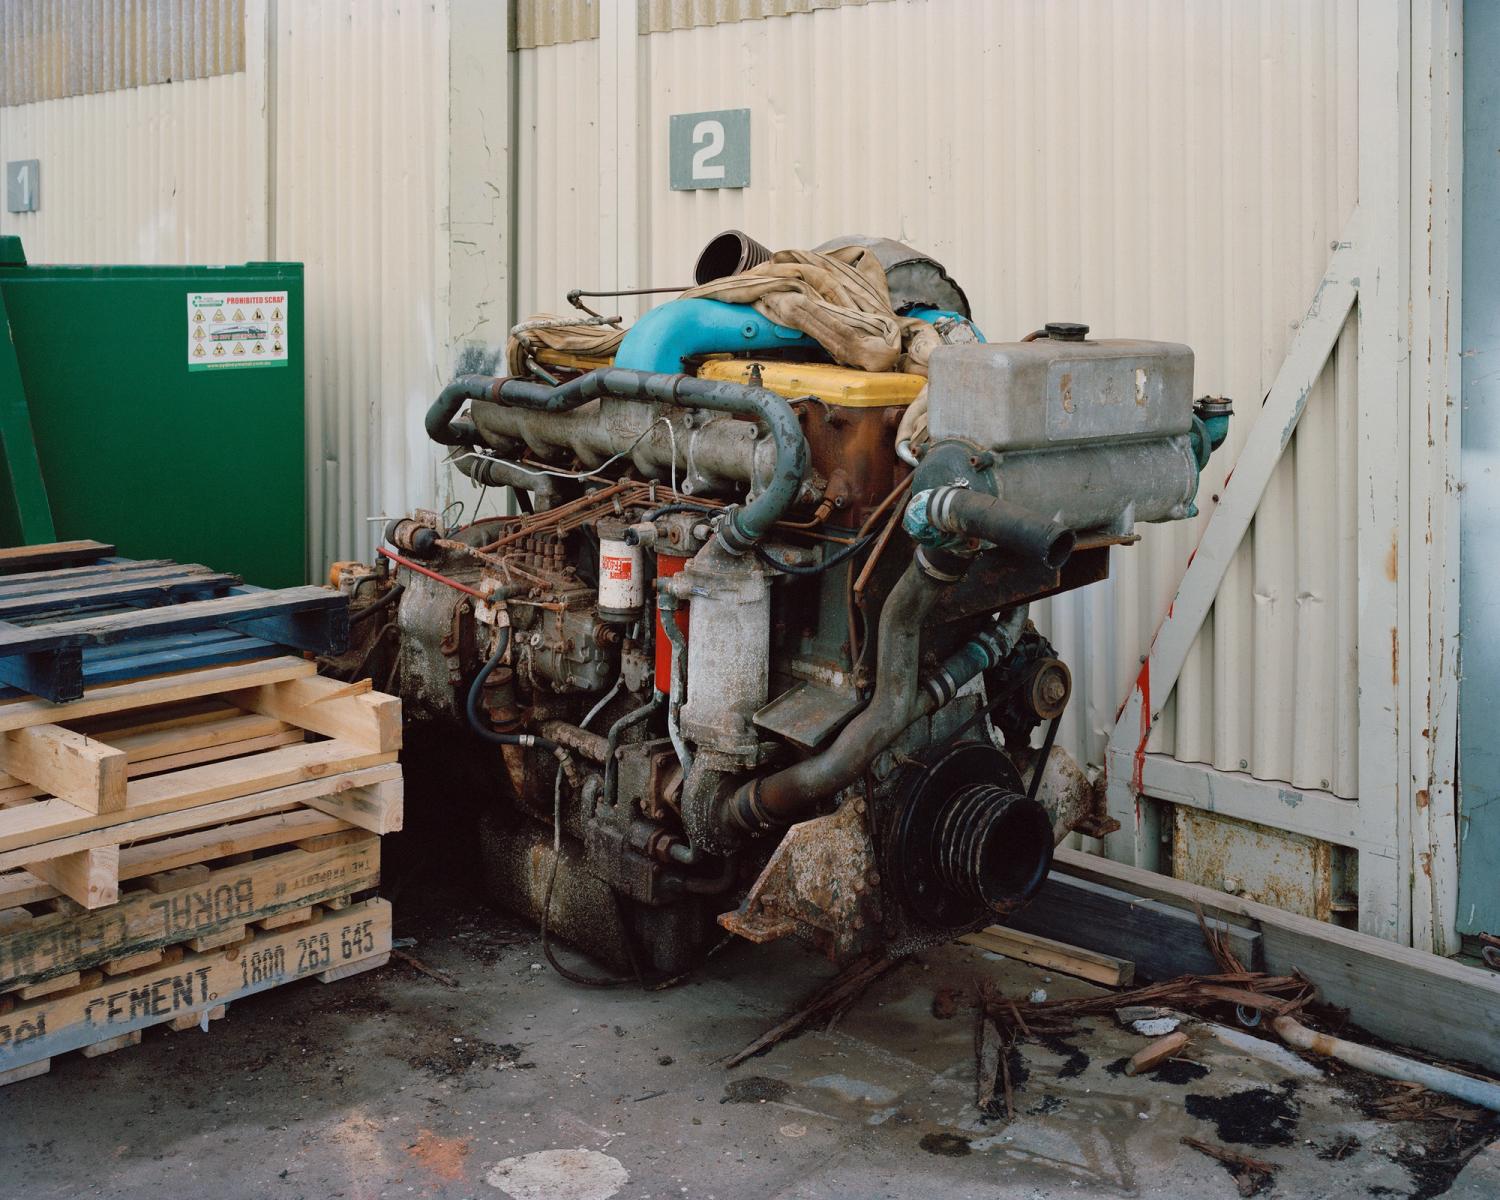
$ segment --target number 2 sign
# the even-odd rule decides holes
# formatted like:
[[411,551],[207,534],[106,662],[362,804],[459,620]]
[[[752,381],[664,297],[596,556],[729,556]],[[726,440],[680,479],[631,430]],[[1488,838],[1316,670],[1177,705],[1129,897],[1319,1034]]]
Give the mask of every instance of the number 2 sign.
[[669,131],[670,185],[673,190],[685,190],[747,187],[750,181],[750,109],[736,109],[671,115]]

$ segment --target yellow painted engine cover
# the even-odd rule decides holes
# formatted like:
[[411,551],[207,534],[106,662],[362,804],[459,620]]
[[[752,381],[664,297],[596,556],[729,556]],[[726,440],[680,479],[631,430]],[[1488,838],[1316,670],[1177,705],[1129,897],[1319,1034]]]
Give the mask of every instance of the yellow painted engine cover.
[[[748,382],[752,366],[760,366],[762,386],[788,399],[812,396],[833,406],[856,408],[903,406],[912,403],[926,383],[924,376],[907,373],[866,371],[830,364],[735,358],[708,358],[697,372],[698,378],[743,383]],[[540,363],[584,371],[609,366],[613,360],[603,357],[585,356],[544,349],[535,356]]]
[[787,362],[776,360],[726,358],[707,360],[698,371],[699,378],[742,383],[748,382],[752,366],[760,367],[762,387],[789,399],[811,396],[831,405],[854,408],[905,406],[913,401],[926,383],[925,377],[915,374],[891,372],[870,372],[832,364]]

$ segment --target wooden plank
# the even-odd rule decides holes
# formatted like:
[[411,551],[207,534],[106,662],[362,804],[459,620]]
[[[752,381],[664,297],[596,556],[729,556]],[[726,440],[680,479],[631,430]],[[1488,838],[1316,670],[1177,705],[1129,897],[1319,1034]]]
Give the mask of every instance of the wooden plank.
[[28,871],[86,909],[95,909],[114,904],[119,898],[118,866],[120,850],[117,845],[96,847],[25,864]]
[[195,952],[200,952],[239,943],[247,937],[247,926],[239,924],[211,934],[205,934],[189,938],[186,943],[189,949]]
[[208,747],[240,742],[286,731],[289,727],[286,723],[273,718],[256,715],[237,715],[163,728],[156,728],[118,734],[100,739],[125,752],[130,763],[138,763]]
[[402,733],[401,702],[397,697],[365,690],[351,693],[349,684],[320,676],[311,676],[228,694],[228,699],[246,709],[269,716],[317,733],[381,751],[400,750]]
[[126,802],[126,752],[54,724],[41,724],[0,734],[0,769],[48,794],[93,813],[121,812]]
[[0,1072],[0,1087],[19,1082],[47,1074],[50,1069],[50,1059],[42,1059],[23,1066]]
[[100,740],[113,744],[117,738],[211,722],[245,715],[242,711],[224,701],[220,696],[211,694],[189,700],[120,711],[68,721],[70,727],[77,728]]
[[[126,775],[130,778],[157,773],[190,765],[195,765],[302,742],[305,736],[301,730],[285,729],[280,732],[239,742],[211,745],[198,749],[138,763],[127,764]],[[28,785],[22,785],[0,791],[0,807],[5,807],[44,795],[44,790]]]
[[208,1011],[215,1007],[301,978],[321,976],[386,957],[390,950],[390,905],[376,898],[303,926],[263,935],[250,944],[186,956],[180,963],[164,966],[127,979],[105,979],[70,994],[22,1002],[0,1020],[0,1071],[11,1071],[110,1038]]
[[[128,646],[84,648],[80,668],[84,688],[118,681],[271,657],[284,653],[285,648],[274,643],[230,630],[212,630],[166,638],[151,638]],[[27,694],[17,688],[0,686],[0,702]]]
[[88,1058],[97,1057],[140,1044],[143,1035],[141,1030],[135,1030],[82,1047],[81,1055]]
[[7,597],[57,586],[67,586],[96,579],[126,579],[147,575],[191,569],[167,559],[136,560],[106,558],[96,563],[66,568],[41,570],[0,575],[0,596]]
[[88,688],[80,699],[64,703],[54,703],[34,697],[0,703],[0,730],[10,730],[46,723],[61,723],[84,717],[217,694],[227,691],[311,675],[316,672],[316,665],[301,658],[282,656],[271,659],[191,671],[176,675],[114,683]]
[[381,835],[401,831],[405,815],[402,793],[374,788],[356,788],[334,795],[317,797],[309,802],[310,807],[362,829]]
[[99,965],[106,975],[113,976],[132,973],[139,970],[157,965],[163,958],[163,949],[151,949],[104,961]]
[[1300,970],[1313,980],[1326,1002],[1349,1009],[1353,1023],[1383,1038],[1445,1058],[1475,1063],[1491,1072],[1500,1072],[1500,974],[1253,902],[1076,851],[1058,849],[1054,859],[1054,879],[1061,870],[1082,882],[1095,882],[1184,911],[1199,903],[1206,913],[1227,922],[1243,922],[1256,928],[1266,970],[1279,974]]
[[316,852],[292,849],[236,866],[226,867],[181,879],[176,886],[159,892],[145,889],[127,893],[107,911],[89,911],[0,934],[0,990],[46,980],[56,974],[87,969],[183,943],[205,950],[218,940],[239,940],[247,924],[376,886],[379,880],[380,839],[366,834],[361,842]]
[[990,926],[983,930],[960,937],[962,943],[1106,986],[1117,987],[1128,986],[1133,982],[1135,970],[1133,962],[1003,926]]
[[128,782],[126,809],[112,813],[89,813],[63,800],[41,799],[0,811],[0,853],[67,838],[71,835],[108,828],[151,816],[174,812],[258,792],[263,792],[396,761],[396,755],[363,750],[336,740],[285,746],[240,758],[219,761]]
[[[50,701],[64,701],[80,697],[85,693],[82,650],[78,647],[60,647],[39,653],[0,656],[0,684],[7,689],[44,698]],[[0,635],[20,627],[7,623],[0,623]]]
[[0,620],[13,620],[52,611],[125,604],[171,604],[237,586],[241,581],[238,576],[180,570],[153,578],[136,576],[126,581],[95,579],[79,585],[14,595],[0,595]]
[[115,546],[91,540],[75,540],[15,547],[0,548],[0,575],[39,570],[93,562],[116,553]]
[[312,799],[356,787],[375,786],[399,791],[402,787],[400,765],[393,764],[349,772],[330,779],[316,779],[294,785],[94,829],[48,842],[0,853],[0,872],[25,866],[28,859],[38,861],[100,846],[131,843],[216,826],[228,822],[303,806]]
[[391,955],[389,951],[383,953],[331,968],[318,973],[315,977],[318,981],[325,984],[334,983],[385,966],[390,960]]
[[82,648],[104,646],[155,635],[207,628],[227,628],[305,651],[336,654],[348,644],[348,604],[345,596],[320,586],[275,590],[239,588],[232,595],[175,605],[62,621],[50,621],[22,627],[0,622],[0,682],[24,689],[53,702],[71,701],[83,695]]
[[52,995],[82,986],[84,981],[81,971],[71,971],[56,975],[46,980],[17,989],[17,995],[22,1001]]
[[[1219,969],[1202,936],[1195,915],[1151,899],[1145,899],[1087,880],[1060,874],[1055,869],[1033,902],[1009,918],[1008,927],[1134,962],[1137,974],[1157,981],[1187,973],[1216,974]],[[1232,949],[1248,968],[1258,968],[1259,935],[1249,929],[1217,923],[1226,932]]]
[[[194,832],[144,844],[122,848],[120,872],[123,881],[185,865],[290,843],[313,836],[338,832],[348,828],[345,822],[313,810],[302,809]],[[4,888],[0,884],[0,905],[4,904]]]
[[[243,590],[234,595],[138,612],[126,612],[66,621],[54,621],[0,630],[0,655],[25,653],[67,646],[109,645],[146,636],[206,628],[242,628],[248,625],[309,613],[333,617],[342,612],[347,628],[347,597],[319,585],[269,590]],[[297,648],[323,652],[323,638],[316,644]]]
[[1356,211],[1332,251],[1327,268],[1296,331],[1271,388],[1260,408],[1194,551],[1190,555],[1174,597],[1166,609],[1129,695],[1117,716],[1108,744],[1110,756],[1128,755],[1137,766],[1127,775],[1111,769],[1107,786],[1108,812],[1123,827],[1106,840],[1107,852],[1116,859],[1145,867],[1156,867],[1161,845],[1155,809],[1144,803],[1140,770],[1149,740],[1274,473],[1293,434],[1359,292],[1361,260],[1354,246],[1361,225]]
[[1187,1034],[1179,1030],[1171,1033],[1155,1041],[1132,1056],[1124,1068],[1126,1076],[1134,1076],[1151,1071],[1187,1047],[1189,1039]]
[[313,919],[316,914],[313,906],[309,906],[273,916],[264,918],[255,923],[263,930],[271,930],[304,923]]
[[167,1027],[175,1032],[184,1032],[194,1028],[206,1030],[209,1023],[221,1019],[225,1016],[227,1005],[219,1004],[203,1012],[196,1014],[190,1014],[174,1019],[167,1023]]

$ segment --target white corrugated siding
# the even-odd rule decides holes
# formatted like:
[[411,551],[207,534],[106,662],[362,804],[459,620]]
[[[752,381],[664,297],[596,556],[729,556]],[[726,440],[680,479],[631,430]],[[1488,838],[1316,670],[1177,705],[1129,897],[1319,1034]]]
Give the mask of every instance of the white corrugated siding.
[[371,556],[379,527],[368,519],[433,503],[436,493],[435,454],[421,431],[424,410],[447,380],[448,12],[446,0],[303,0],[278,5],[275,47],[276,114],[273,254],[306,263],[309,552],[315,578],[333,557]]
[[306,0],[278,5],[267,65],[267,7],[250,0],[245,72],[0,108],[0,159],[40,158],[42,208],[35,214],[0,214],[0,232],[20,234],[32,261],[231,262],[272,258],[306,264],[309,574],[317,579],[333,557],[370,556],[377,527],[366,518],[432,504],[438,495],[435,451],[421,434],[421,413],[446,380],[448,363],[448,0]]
[[[1355,200],[1355,0],[1114,0],[901,0],[653,34],[641,39],[643,282],[679,283],[709,236],[734,226],[773,246],[807,247],[843,231],[897,236],[938,256],[964,285],[981,326],[994,338],[1015,337],[1048,319],[1085,319],[1098,335],[1185,341],[1197,351],[1196,390],[1236,399],[1230,454],[1242,443]],[[1355,795],[1355,556],[1352,338],[1339,358],[1315,396],[1191,659],[1158,741],[1181,758]],[[568,287],[597,281],[594,253],[594,42],[521,54],[520,312],[556,307]],[[1040,607],[1039,618],[1079,677],[1065,740],[1094,763],[1200,531],[1189,524],[1147,528],[1142,545],[1116,553],[1111,581]],[[742,191],[668,190],[668,114],[731,107],[752,108],[752,186]],[[1230,457],[1221,453],[1205,476],[1199,503],[1207,514]]]
[[515,165],[517,230],[515,271],[518,313],[571,312],[564,297],[570,289],[614,286],[616,281],[602,277],[599,232],[599,42],[582,40],[521,51],[516,54],[518,151]]
[[262,83],[246,71],[180,83],[143,87],[0,108],[0,161],[33,158],[40,160],[40,207],[36,213],[0,213],[0,233],[19,234],[30,261],[128,263],[232,262],[266,258],[266,129]]

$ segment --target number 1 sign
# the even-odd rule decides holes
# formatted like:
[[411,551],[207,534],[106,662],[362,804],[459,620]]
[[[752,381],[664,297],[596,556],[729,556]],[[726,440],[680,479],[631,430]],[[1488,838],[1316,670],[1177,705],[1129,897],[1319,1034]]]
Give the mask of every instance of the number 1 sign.
[[671,115],[670,120],[670,182],[672,190],[685,190],[747,187],[750,181],[750,109],[736,109]]

